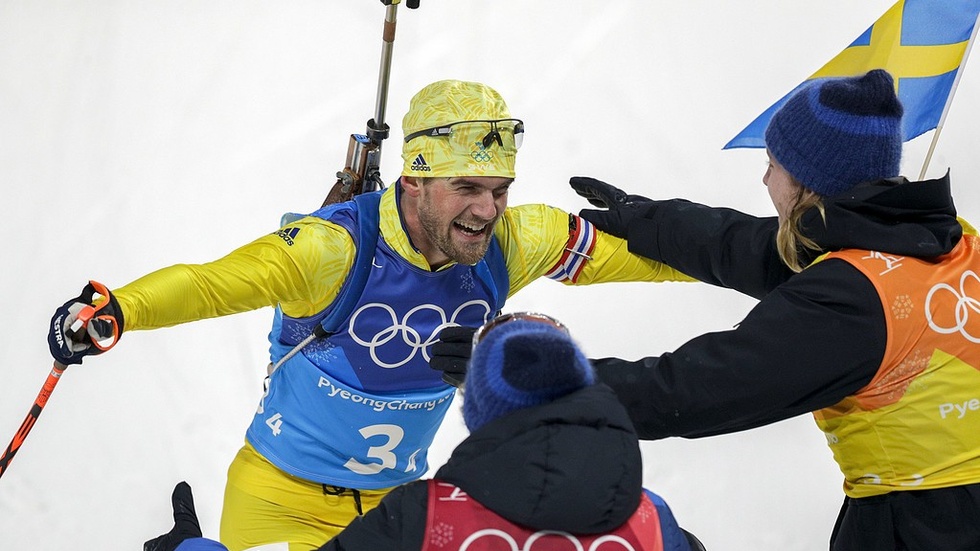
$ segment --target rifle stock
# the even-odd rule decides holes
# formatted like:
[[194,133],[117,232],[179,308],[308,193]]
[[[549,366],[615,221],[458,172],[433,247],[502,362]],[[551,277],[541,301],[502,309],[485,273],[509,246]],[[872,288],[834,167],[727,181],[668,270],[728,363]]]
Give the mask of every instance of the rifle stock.
[[352,134],[350,138],[345,167],[342,171],[336,172],[337,180],[329,191],[321,207],[331,204],[348,201],[358,194],[376,189],[366,189],[366,185],[370,188],[380,179],[378,164],[371,159],[379,160],[381,144],[380,140],[376,143],[366,135]]

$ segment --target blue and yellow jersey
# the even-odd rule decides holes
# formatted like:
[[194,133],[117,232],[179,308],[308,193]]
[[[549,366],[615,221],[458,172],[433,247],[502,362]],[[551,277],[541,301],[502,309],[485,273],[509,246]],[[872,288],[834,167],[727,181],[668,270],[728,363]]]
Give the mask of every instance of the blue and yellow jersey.
[[[259,238],[212,262],[201,264],[178,264],[151,273],[113,291],[123,310],[126,331],[152,329],[279,305],[284,314],[299,318],[313,315],[321,311],[334,300],[353,262],[356,246],[347,231],[338,225],[316,217],[305,217],[276,232]],[[540,204],[531,204],[507,208],[495,231],[506,261],[512,295],[538,278],[547,276],[567,284],[639,281],[694,281],[687,276],[663,264],[630,253],[624,240],[593,230],[590,225],[560,209]],[[395,187],[391,187],[383,195],[380,210],[380,231],[385,241],[408,262],[423,269],[430,269],[424,256],[413,248],[403,228],[396,203]]]
[[[689,279],[662,264],[629,253],[625,241],[597,232],[590,223],[554,207],[529,205],[507,209],[495,231],[493,269],[484,261],[473,267],[450,263],[433,272],[424,256],[413,247],[399,217],[397,188],[382,193],[378,213],[379,233],[366,284],[342,325],[325,339],[304,340],[330,310],[355,262],[357,232],[346,214],[318,212],[292,222],[214,262],[198,265],[178,265],[160,270],[115,291],[123,310],[125,329],[150,329],[269,306],[279,306],[270,336],[272,361],[283,365],[271,375],[245,439],[278,469],[308,481],[367,490],[392,487],[419,477],[427,468],[427,451],[450,404],[455,389],[441,381],[438,373],[428,368],[429,349],[441,328],[454,324],[474,326],[487,321],[504,303],[496,293],[499,281],[488,287],[480,276],[480,267],[507,273],[508,295],[516,292],[541,276],[572,285],[609,281],[659,281]],[[289,350],[306,341],[295,355]]]

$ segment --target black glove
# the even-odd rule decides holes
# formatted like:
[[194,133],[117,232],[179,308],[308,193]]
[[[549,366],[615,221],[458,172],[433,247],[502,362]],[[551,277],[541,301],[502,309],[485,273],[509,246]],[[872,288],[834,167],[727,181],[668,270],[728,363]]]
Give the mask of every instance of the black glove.
[[452,326],[444,329],[438,335],[439,340],[432,345],[430,367],[442,372],[442,380],[447,383],[459,388],[464,384],[466,372],[472,349],[472,341],[476,328],[461,326]]
[[[57,309],[49,326],[48,342],[50,351],[55,361],[63,365],[81,364],[84,356],[99,354],[111,348],[115,345],[123,331],[123,317],[120,305],[108,289],[100,283],[90,281],[79,296],[70,300]],[[93,304],[97,296],[102,299],[97,305]]]
[[195,509],[191,488],[188,483],[182,481],[175,486],[172,495],[174,526],[169,532],[144,543],[143,551],[173,551],[186,539],[203,537]]
[[626,239],[630,222],[637,216],[641,216],[647,212],[654,202],[647,198],[637,195],[629,195],[622,190],[602,181],[588,177],[572,177],[569,181],[571,187],[579,195],[588,200],[590,204],[605,210],[597,210],[585,209],[580,211],[579,216],[595,225],[598,229],[621,238]]

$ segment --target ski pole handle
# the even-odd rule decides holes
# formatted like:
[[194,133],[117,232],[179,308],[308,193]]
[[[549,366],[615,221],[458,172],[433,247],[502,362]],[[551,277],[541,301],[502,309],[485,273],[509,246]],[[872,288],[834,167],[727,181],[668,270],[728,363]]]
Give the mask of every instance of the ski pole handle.
[[30,432],[54,389],[67,367],[59,363],[55,362],[27,416],[0,458],[0,477],[6,472],[8,466]]

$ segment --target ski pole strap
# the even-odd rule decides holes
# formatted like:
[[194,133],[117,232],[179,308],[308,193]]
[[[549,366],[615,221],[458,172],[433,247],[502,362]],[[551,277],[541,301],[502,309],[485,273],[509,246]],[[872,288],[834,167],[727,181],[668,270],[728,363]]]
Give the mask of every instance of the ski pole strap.
[[90,323],[95,323],[98,329],[96,333],[99,337],[91,336],[91,342],[99,350],[103,352],[109,350],[118,342],[122,329],[120,320],[122,316],[120,309],[106,286],[98,282],[90,280],[76,301],[90,303],[79,311],[74,321],[66,333],[69,338],[76,340],[85,339],[82,335]]

